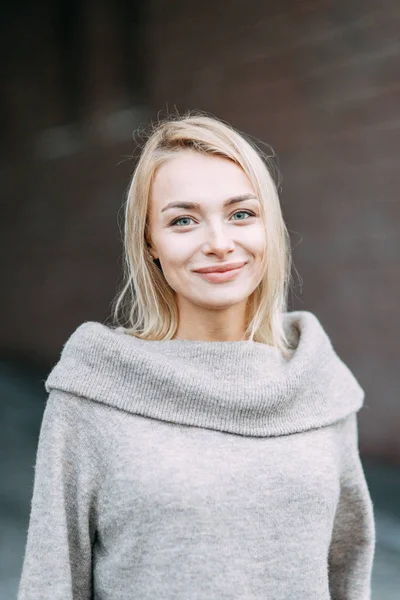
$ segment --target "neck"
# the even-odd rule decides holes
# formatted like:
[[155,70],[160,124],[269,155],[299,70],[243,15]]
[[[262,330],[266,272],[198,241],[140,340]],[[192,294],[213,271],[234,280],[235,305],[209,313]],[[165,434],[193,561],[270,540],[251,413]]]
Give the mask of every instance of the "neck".
[[244,341],[246,328],[247,318],[246,309],[247,305],[247,301],[224,309],[209,309],[201,307],[197,307],[189,306],[183,302],[178,303],[179,309],[179,324],[175,335],[175,339],[183,340],[202,341]]

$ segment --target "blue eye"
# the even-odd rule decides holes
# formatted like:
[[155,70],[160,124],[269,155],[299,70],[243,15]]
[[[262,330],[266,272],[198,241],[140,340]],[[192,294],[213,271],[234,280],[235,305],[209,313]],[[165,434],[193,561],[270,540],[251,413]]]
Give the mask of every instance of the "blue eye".
[[[250,216],[254,216],[254,213],[250,212],[252,211],[244,210],[240,210],[242,211],[237,211],[237,212],[233,214],[235,215],[240,214],[240,213],[249,215]],[[245,219],[238,219],[241,220],[247,220]]]
[[[170,223],[170,227],[171,226],[177,225],[180,221],[187,219],[191,219],[191,217],[182,217],[180,218],[175,220]],[[185,226],[184,224],[183,227]]]
[[[177,219],[176,219],[169,224],[169,226],[179,226],[178,223],[186,219],[187,220],[193,220],[192,217],[186,216],[185,216]],[[257,216],[252,211],[248,210],[240,210],[235,212],[232,216],[234,216],[241,213],[246,214],[250,217],[255,216]],[[190,225],[187,223],[183,225],[180,225],[180,227],[184,227]],[[248,220],[246,219],[240,218],[242,219],[237,219],[240,220]]]

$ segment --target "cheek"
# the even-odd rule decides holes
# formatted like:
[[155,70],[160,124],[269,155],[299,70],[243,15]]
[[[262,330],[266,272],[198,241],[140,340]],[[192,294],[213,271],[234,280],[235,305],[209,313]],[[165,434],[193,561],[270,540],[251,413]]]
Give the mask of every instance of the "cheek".
[[183,245],[182,241],[178,241],[169,240],[165,244],[160,250],[160,254],[166,268],[177,268],[186,263],[190,258],[190,248],[187,243]]
[[258,226],[250,228],[246,228],[246,231],[244,237],[249,251],[256,255],[261,253],[265,250],[266,244],[266,233],[263,225]]

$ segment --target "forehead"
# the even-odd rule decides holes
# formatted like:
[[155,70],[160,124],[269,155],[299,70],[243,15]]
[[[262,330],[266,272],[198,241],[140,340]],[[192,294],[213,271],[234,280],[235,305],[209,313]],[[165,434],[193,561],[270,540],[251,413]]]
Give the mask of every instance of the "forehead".
[[152,198],[154,205],[161,209],[170,199],[181,199],[197,201],[201,203],[222,201],[227,198],[238,194],[254,192],[253,186],[244,171],[236,164],[228,159],[218,156],[210,155],[188,150],[184,150],[179,152],[160,166],[154,178],[152,189]]

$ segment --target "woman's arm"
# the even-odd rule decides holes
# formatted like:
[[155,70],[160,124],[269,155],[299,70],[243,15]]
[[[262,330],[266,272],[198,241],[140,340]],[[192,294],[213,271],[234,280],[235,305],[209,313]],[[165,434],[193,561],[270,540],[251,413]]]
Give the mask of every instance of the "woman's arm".
[[92,545],[95,531],[95,494],[99,476],[97,472],[93,439],[93,426],[86,415],[87,401],[59,391],[50,391],[42,421],[37,451],[31,511],[23,566],[17,600],[88,600],[91,596]]
[[373,507],[359,455],[358,444],[358,436],[357,413],[353,413],[340,422],[340,451],[341,459],[340,496],[335,516],[329,555],[329,579],[330,591],[332,600],[370,600],[371,592],[371,576],[375,546],[375,531]]

